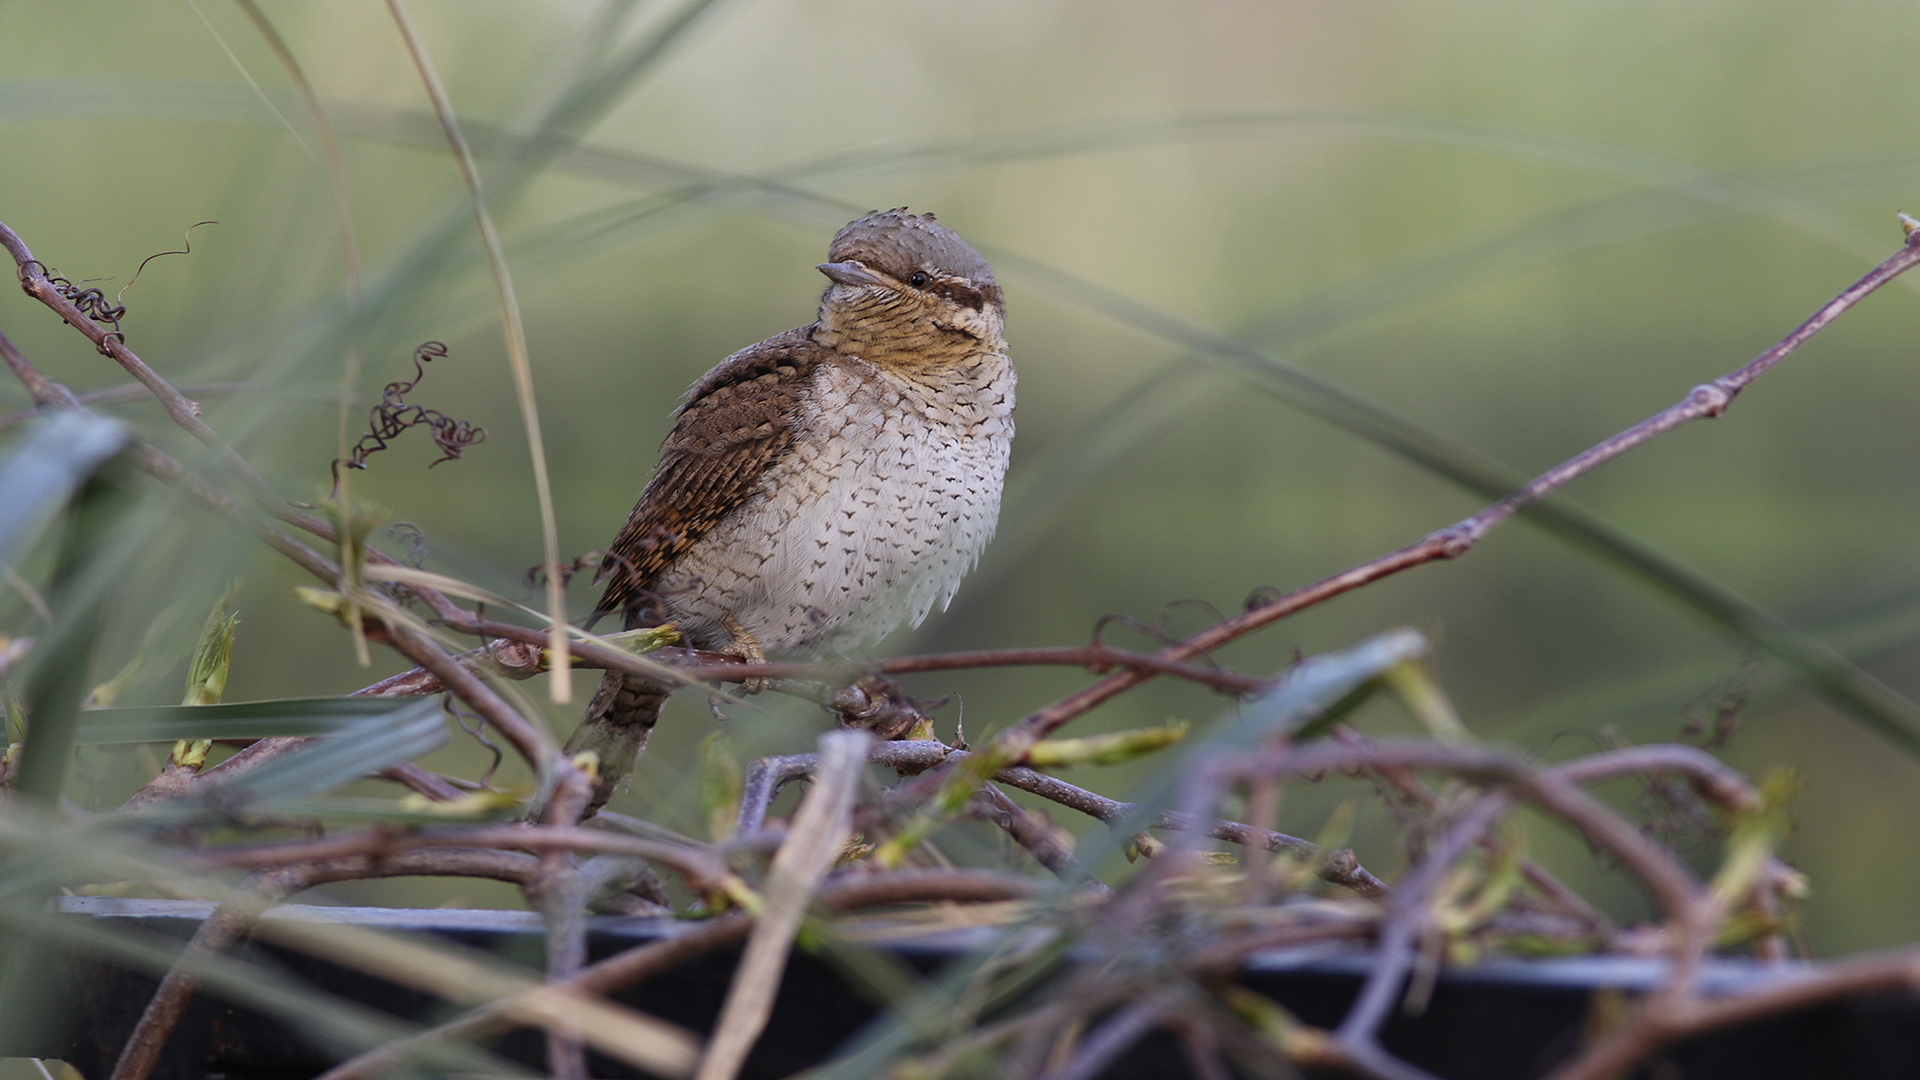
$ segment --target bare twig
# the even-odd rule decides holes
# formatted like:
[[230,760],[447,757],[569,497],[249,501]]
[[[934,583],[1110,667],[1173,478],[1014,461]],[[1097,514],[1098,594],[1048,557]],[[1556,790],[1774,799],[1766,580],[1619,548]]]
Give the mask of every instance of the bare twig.
[[[561,983],[575,976],[586,961],[586,906],[588,898],[586,883],[578,868],[541,859],[541,876],[524,890],[546,923],[546,979],[551,983]],[[587,1061],[580,1033],[561,1024],[547,1028],[548,1071],[557,1080],[588,1080]]]
[[1063,843],[1047,823],[1036,819],[991,784],[986,784],[976,793],[969,807],[969,813],[998,826],[1049,871],[1070,885],[1085,885],[1104,894],[1106,886],[1086,871],[1075,858],[1070,844]]
[[[1631,449],[1690,422],[1721,415],[1739,392],[1864,298],[1920,262],[1920,231],[1911,233],[1902,248],[1835,297],[1784,338],[1739,369],[1690,391],[1682,401],[1553,467],[1511,495],[1450,526],[1434,532],[1417,543],[1276,598],[1158,652],[1169,663],[1183,663],[1267,625],[1371,583],[1415,567],[1465,555],[1490,531],[1511,518],[1518,510]],[[1036,740],[1155,674],[1134,668],[1118,673],[1029,715],[998,738],[1001,749],[1016,761]],[[1903,741],[1920,750],[1920,733],[1909,733]]]
[[[1210,837],[1273,851],[1284,851],[1319,862],[1323,879],[1374,899],[1387,895],[1387,885],[1360,865],[1350,850],[1324,854],[1311,841],[1235,822],[1206,819],[1174,811],[1161,811],[1143,823],[1146,827],[1185,832],[1204,829]],[[1025,766],[1012,766],[995,773],[994,780],[1071,808],[1109,825],[1121,826],[1140,815],[1140,805],[1114,800]],[[768,806],[786,781],[808,774],[814,765],[815,755],[805,754],[756,759],[746,771],[735,837],[747,837],[762,829]],[[869,751],[869,762],[916,773],[950,761],[966,760],[968,753],[929,739],[878,743]]]
[[[1555,906],[1586,921],[1599,930],[1611,925],[1606,916],[1532,859],[1521,861],[1521,872],[1526,881]],[[1373,771],[1389,785],[1411,798],[1430,811],[1438,809],[1441,802],[1437,795],[1408,770],[1383,766]],[[1345,725],[1339,725],[1331,732],[1334,738],[1348,745],[1371,745],[1368,741]],[[1491,849],[1498,845],[1491,835],[1481,837],[1481,846]]]
[[793,827],[772,861],[761,913],[737,969],[696,1076],[696,1080],[733,1080],[771,1015],[774,998],[804,911],[823,878],[844,849],[851,827],[853,804],[867,755],[868,735],[858,732],[838,731],[823,735],[813,782],[795,815]]
[[1550,1080],[1597,1080],[1618,1075],[1661,1047],[1714,1030],[1752,1022],[1785,1012],[1814,1007],[1831,1001],[1877,993],[1907,993],[1920,981],[1920,949],[1904,949],[1842,961],[1777,978],[1757,989],[1663,1003],[1662,1010],[1642,1010],[1634,1019],[1593,1046],[1587,1053],[1551,1074]]
[[67,323],[89,338],[101,353],[113,359],[158,398],[170,417],[215,453],[229,469],[269,508],[285,508],[285,503],[261,475],[199,417],[199,407],[182,394],[126,347],[118,329],[109,329],[87,315],[55,285],[43,265],[12,230],[0,222],[0,244],[14,257],[22,289],[61,316]]
[[1043,1080],[1091,1080],[1116,1058],[1156,1025],[1163,1006],[1157,1002],[1135,1002],[1124,1007],[1081,1040],[1072,1057],[1063,1067],[1043,1074]]
[[1509,800],[1499,794],[1482,798],[1460,816],[1436,842],[1430,845],[1419,864],[1399,881],[1389,905],[1388,917],[1378,936],[1376,956],[1363,987],[1335,1034],[1341,1048],[1365,1068],[1379,1051],[1375,1038],[1412,965],[1414,948],[1431,916],[1429,901],[1433,889],[1464,851],[1500,818],[1509,807]]
[[542,853],[551,851],[590,852],[638,857],[673,868],[697,891],[722,887],[729,873],[721,854],[704,845],[677,844],[575,826],[492,825],[405,833],[381,825],[323,838],[261,845],[206,849],[181,856],[182,865],[197,871],[301,865],[317,861],[353,857],[382,858],[420,848],[487,848]]

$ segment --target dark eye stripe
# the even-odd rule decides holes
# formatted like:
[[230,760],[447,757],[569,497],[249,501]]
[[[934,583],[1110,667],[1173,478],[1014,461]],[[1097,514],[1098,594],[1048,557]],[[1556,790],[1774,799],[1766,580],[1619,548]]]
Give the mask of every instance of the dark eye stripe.
[[979,289],[963,281],[947,278],[942,278],[935,281],[929,290],[964,306],[977,310],[983,309],[986,299],[985,294]]

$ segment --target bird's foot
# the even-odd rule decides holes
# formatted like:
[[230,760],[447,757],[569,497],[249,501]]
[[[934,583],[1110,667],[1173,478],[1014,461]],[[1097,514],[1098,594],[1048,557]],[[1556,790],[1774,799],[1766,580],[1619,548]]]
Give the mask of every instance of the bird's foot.
[[[732,636],[733,640],[718,651],[735,656],[747,663],[754,664],[766,663],[767,656],[755,638],[731,615],[722,617],[722,624]],[[744,695],[760,693],[768,687],[770,680],[759,677],[751,677],[741,682],[739,692]]]

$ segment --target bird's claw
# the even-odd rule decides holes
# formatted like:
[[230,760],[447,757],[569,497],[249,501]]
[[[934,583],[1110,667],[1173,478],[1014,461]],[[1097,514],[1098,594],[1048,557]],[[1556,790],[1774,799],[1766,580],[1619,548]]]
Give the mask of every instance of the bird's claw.
[[[718,651],[738,658],[749,664],[765,663],[767,659],[765,653],[755,638],[731,615],[722,617],[722,624],[732,636],[733,641]],[[770,680],[760,677],[750,677],[741,682],[739,691],[742,695],[759,694],[770,685]]]

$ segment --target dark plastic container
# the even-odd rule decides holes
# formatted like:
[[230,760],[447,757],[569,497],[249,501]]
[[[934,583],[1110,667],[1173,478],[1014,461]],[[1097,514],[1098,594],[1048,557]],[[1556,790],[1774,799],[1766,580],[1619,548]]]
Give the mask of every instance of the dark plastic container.
[[[1383,1035],[1387,1049],[1447,1080],[1522,1080],[1543,1075],[1577,1048],[1596,993],[1640,993],[1656,985],[1665,967],[1661,960],[1593,957],[1535,961],[1495,961],[1441,973],[1428,1006],[1417,1016],[1396,1015]],[[1920,994],[1902,992],[1847,1000],[1708,1035],[1671,1049],[1635,1074],[1653,1080],[1805,1080],[1817,1077],[1920,1078]],[[71,956],[54,965],[55,984],[45,989],[66,1021],[22,1031],[0,1020],[0,1055],[66,1059],[92,1080],[105,1077],[158,980],[96,957]],[[286,1024],[202,992],[170,1040],[155,1079],[293,1080],[315,1075],[336,1061]],[[772,1021],[741,1074],[750,1080],[774,1080],[827,1060],[879,1010],[826,963],[796,949],[780,991]],[[1354,996],[1369,964],[1365,952],[1318,949],[1262,953],[1242,972],[1242,981],[1311,1024],[1334,1026]],[[431,934],[529,963],[537,962],[543,937],[537,916],[503,911],[327,908],[327,917],[371,927]],[[237,949],[327,992],[409,1020],[428,1022],[448,1015],[445,1002],[303,954],[250,942]],[[701,1033],[709,1030],[724,998],[738,949],[714,952],[621,995],[625,1003]],[[179,940],[191,934],[212,905],[183,902],[80,898],[61,902],[69,917],[102,920]],[[1171,1080],[1192,1075],[1173,1040],[1157,1033],[1120,1058],[1103,1076],[1109,1080]],[[589,945],[594,959],[679,932],[688,924],[656,919],[595,918]],[[1704,970],[1709,992],[1794,976],[1795,966],[1715,959]],[[887,946],[915,968],[930,972],[960,953],[960,941],[936,937]],[[544,1050],[538,1033],[521,1031],[494,1049],[538,1067]],[[644,1076],[617,1061],[592,1059],[595,1077]]]

